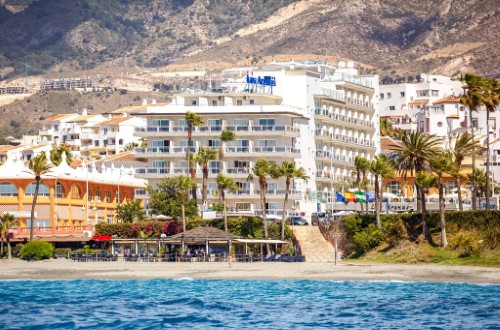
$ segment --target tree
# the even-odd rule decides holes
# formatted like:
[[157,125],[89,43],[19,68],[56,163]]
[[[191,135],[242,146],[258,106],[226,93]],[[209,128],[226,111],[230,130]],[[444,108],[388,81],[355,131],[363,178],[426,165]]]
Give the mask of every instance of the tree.
[[225,192],[229,190],[230,191],[235,191],[239,190],[239,188],[232,178],[227,177],[221,174],[220,173],[217,177],[217,182],[221,197],[223,205],[224,221],[224,229],[227,233],[228,229],[227,212],[227,207],[225,199]]
[[452,152],[454,158],[454,162],[458,170],[458,173],[455,178],[456,178],[457,190],[459,206],[459,210],[463,212],[463,203],[461,193],[461,177],[459,172],[463,161],[466,157],[477,155],[482,149],[478,141],[474,141],[474,136],[466,132],[467,133],[460,134],[456,137],[454,146]]
[[387,119],[386,120],[385,118],[380,120],[380,132],[381,136],[389,136],[391,135],[393,131],[393,127],[391,122]]
[[[186,149],[186,160],[188,161],[190,174],[191,174],[191,179],[196,180],[196,174],[194,166],[195,165],[192,161],[190,154],[193,143],[192,142],[192,136],[193,128],[201,125],[205,123],[200,115],[190,112],[186,112],[185,119],[187,123],[188,129],[188,145]],[[197,200],[196,191],[196,186],[194,186],[191,191],[193,199]]]
[[34,216],[41,179],[41,176],[49,172],[52,166],[48,161],[46,157],[45,153],[41,153],[41,154],[33,158],[29,161],[28,166],[32,173],[35,177],[36,184],[35,186],[35,190],[32,203],[31,215],[30,220],[31,218],[30,229],[30,241],[32,241],[34,232]]
[[125,144],[124,150],[125,152],[132,151],[137,147],[138,147],[138,144],[134,142],[131,142],[126,145]]
[[473,180],[476,184],[476,188],[478,190],[474,192],[476,193],[477,192],[478,193],[478,197],[483,197],[486,191],[486,175],[484,171],[480,169],[476,169],[475,172],[467,174],[467,179],[466,183],[468,183],[472,184]]
[[[421,132],[406,132],[399,134],[399,140],[394,144],[390,146],[391,149],[394,153],[395,157],[394,161],[406,181],[408,174],[417,174],[422,171],[423,171],[428,161],[439,154],[441,142],[435,135],[426,135]],[[427,231],[425,199],[425,194],[417,184],[417,208],[422,214],[422,224],[425,236],[429,238]]]
[[194,188],[192,187],[196,188],[196,181],[186,176],[182,175],[176,178],[177,182],[177,193],[179,201],[181,205],[181,213],[183,225],[183,232],[187,231],[186,230],[186,215],[185,208],[186,202],[189,198],[189,192]]
[[202,168],[203,177],[202,186],[202,205],[204,205],[207,199],[208,176],[209,174],[208,165],[209,161],[217,159],[218,152],[214,149],[210,149],[200,146],[198,153],[196,157],[196,161]]
[[223,164],[223,159],[225,144],[230,141],[234,141],[236,137],[235,133],[229,130],[226,129],[221,132],[220,137],[219,156],[219,170],[222,170]]
[[272,167],[271,175],[272,179],[285,178],[285,198],[283,204],[282,218],[281,225],[281,239],[283,240],[285,237],[285,225],[286,209],[286,205],[288,201],[291,180],[296,179],[308,180],[310,176],[307,176],[304,168],[302,167],[297,168],[295,162],[289,162],[285,161],[280,164],[282,165]]
[[[178,178],[164,178],[163,180],[153,185],[147,187],[150,197],[148,206],[152,213],[157,214],[169,215],[176,219],[180,219],[182,215],[180,202],[178,196]],[[198,213],[198,209],[196,201],[197,200],[191,199],[185,203],[185,213],[186,217],[195,217]]]
[[65,143],[63,143],[59,145],[54,145],[52,146],[52,150],[50,152],[50,159],[53,164],[57,166],[61,163],[62,159],[62,153],[66,154],[66,161],[68,165],[71,163],[72,159],[71,149],[69,145]]
[[119,204],[116,209],[117,217],[121,222],[126,223],[130,223],[142,221],[146,220],[144,209],[138,201],[134,200],[130,202],[123,204]]
[[260,190],[260,196],[262,211],[264,233],[264,237],[268,239],[268,233],[266,211],[266,193],[268,180],[271,176],[272,169],[274,164],[265,159],[259,159],[256,163],[254,167],[253,166],[252,171],[248,176],[247,181],[252,181],[256,176],[258,179]]
[[430,167],[437,175],[438,182],[439,200],[440,227],[441,229],[441,246],[446,247],[448,243],[447,242],[446,232],[445,211],[443,176],[445,173],[449,174],[453,174],[458,172],[456,164],[452,161],[452,154],[450,150],[430,160]]
[[[460,103],[469,108],[469,119],[470,125],[471,135],[474,136],[474,127],[472,113],[478,110],[478,109],[483,103],[479,87],[481,84],[480,77],[473,74],[467,74],[461,76],[460,80],[465,84],[464,89],[464,93],[460,99]],[[472,208],[474,211],[477,207],[477,203],[476,194],[477,190],[476,181],[474,174],[476,173],[475,154],[472,154],[472,184],[473,188],[472,201]]]
[[427,228],[425,194],[429,188],[438,186],[437,178],[428,172],[422,171],[416,173],[415,183],[417,190],[421,193],[423,197],[422,210],[422,231],[426,239],[430,240],[430,235]]
[[382,199],[381,188],[379,184],[379,179],[390,178],[394,178],[394,170],[390,161],[388,157],[384,154],[377,156],[371,161],[369,169],[374,178],[375,192],[375,205],[376,223],[378,228],[381,229],[381,225],[380,216],[381,211]]
[[[11,234],[9,233],[9,229],[11,228],[19,225],[19,220],[15,218],[13,214],[9,213],[6,213],[2,216],[0,216],[1,234],[6,237],[6,240],[8,252],[8,259],[11,260],[12,258],[11,247],[10,242]],[[3,236],[2,238],[2,245],[3,243]]]
[[[359,192],[363,186],[366,190],[368,184],[367,181],[367,175],[366,175],[370,167],[370,162],[366,158],[358,156],[356,156],[354,161],[354,165],[356,169],[356,184]],[[365,198],[366,207],[366,211],[368,211],[368,205]],[[361,205],[361,211],[363,210],[362,203]]]

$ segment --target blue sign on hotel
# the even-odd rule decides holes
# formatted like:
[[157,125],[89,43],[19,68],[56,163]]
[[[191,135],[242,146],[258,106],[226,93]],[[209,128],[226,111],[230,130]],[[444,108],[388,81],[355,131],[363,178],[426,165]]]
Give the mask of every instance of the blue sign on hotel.
[[268,76],[260,77],[261,76],[256,77],[252,77],[247,74],[246,79],[247,84],[254,84],[266,86],[272,86],[270,87],[276,86],[276,78],[272,76]]

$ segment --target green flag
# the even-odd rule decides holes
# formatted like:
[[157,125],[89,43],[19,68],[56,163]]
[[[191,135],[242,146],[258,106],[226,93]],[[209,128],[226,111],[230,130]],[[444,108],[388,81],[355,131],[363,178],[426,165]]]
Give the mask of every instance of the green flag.
[[363,191],[356,191],[355,193],[356,199],[356,201],[360,203],[365,203],[366,201],[365,197],[366,199],[365,192]]

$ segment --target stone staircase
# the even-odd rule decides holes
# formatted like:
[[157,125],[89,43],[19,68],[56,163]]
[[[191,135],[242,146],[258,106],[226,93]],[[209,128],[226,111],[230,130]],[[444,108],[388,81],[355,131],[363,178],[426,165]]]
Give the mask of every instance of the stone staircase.
[[319,263],[334,262],[334,249],[332,245],[326,241],[319,229],[318,226],[294,226],[293,231],[296,238],[301,248],[302,253],[305,257],[306,262],[314,262]]

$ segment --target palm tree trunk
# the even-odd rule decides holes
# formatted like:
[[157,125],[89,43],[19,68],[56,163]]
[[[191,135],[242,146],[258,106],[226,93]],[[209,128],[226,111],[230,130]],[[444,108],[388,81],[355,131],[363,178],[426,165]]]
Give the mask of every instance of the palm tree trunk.
[[205,165],[204,164],[203,170],[202,193],[202,204],[203,206],[207,199],[207,195],[208,177],[208,167]]
[[439,179],[439,208],[440,218],[441,238],[441,246],[446,248],[447,242],[445,226],[445,207],[443,189],[442,177],[440,174]]
[[183,234],[186,230],[186,223],[185,210],[185,206],[183,201],[181,204],[181,213],[183,225]]
[[0,230],[0,259],[2,258],[4,251],[4,246],[3,231],[3,227],[1,232]]
[[486,108],[486,127],[487,131],[486,140],[486,166],[485,170],[486,180],[486,185],[485,189],[486,197],[486,210],[490,211],[490,182],[489,178],[490,166],[490,151],[489,140],[490,142],[489,135],[489,112],[490,112],[488,108]]
[[375,204],[376,222],[377,228],[381,229],[380,212],[380,198],[379,179],[377,174],[375,177]]
[[459,177],[456,180],[457,187],[458,201],[459,207],[459,211],[463,211],[463,203],[461,193],[461,181]]
[[224,217],[224,224],[225,232],[228,232],[227,212],[227,206],[225,200],[225,195],[224,191],[221,191],[222,201],[223,205]]
[[[475,155],[473,152],[472,157],[472,184],[473,188],[472,201],[472,210],[476,210],[477,208],[477,198],[476,194],[477,194],[476,173],[476,168]],[[471,135],[474,136],[474,126],[472,120],[472,113],[473,109],[469,106],[469,116],[471,132]]]
[[35,209],[37,201],[38,194],[40,181],[41,179],[40,177],[36,177],[36,183],[34,195],[32,205],[31,214],[30,233],[30,241],[34,240],[33,239],[34,233],[34,217]]
[[[191,152],[192,136],[192,126],[188,126],[188,145],[186,150],[186,154],[188,165],[189,171],[192,179],[196,181],[196,176],[194,164],[192,164],[190,157]],[[197,200],[197,196],[196,187],[193,187],[191,191],[192,197],[193,199]]]
[[281,228],[281,239],[284,240],[285,236],[285,223],[286,209],[286,205],[288,201],[288,193],[290,184],[290,180],[288,178],[286,181],[285,199],[284,199],[282,215]]
[[8,260],[11,260],[12,259],[12,255],[11,250],[10,240],[7,234],[7,242],[8,256]]

